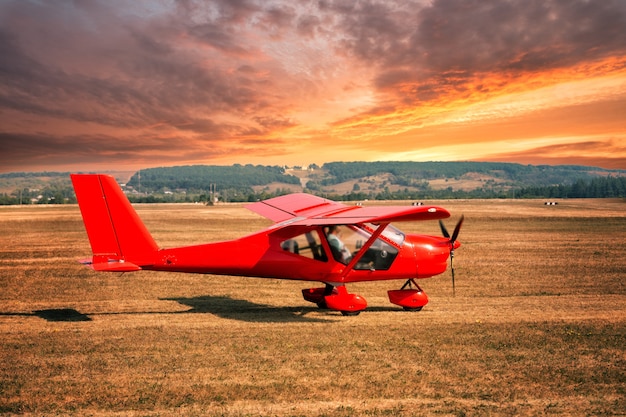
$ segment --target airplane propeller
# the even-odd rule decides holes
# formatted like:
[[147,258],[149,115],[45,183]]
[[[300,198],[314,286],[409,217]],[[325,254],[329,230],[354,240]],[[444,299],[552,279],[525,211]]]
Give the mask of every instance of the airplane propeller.
[[453,264],[454,252],[454,245],[459,234],[462,225],[464,220],[463,214],[460,219],[457,223],[453,232],[451,236],[443,223],[440,219],[439,224],[444,237],[449,239],[448,243],[450,250],[450,264],[452,281],[453,295],[455,295],[455,273]]

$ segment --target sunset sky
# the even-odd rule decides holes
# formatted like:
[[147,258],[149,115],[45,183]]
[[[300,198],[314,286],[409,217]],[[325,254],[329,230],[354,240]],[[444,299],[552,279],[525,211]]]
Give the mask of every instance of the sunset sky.
[[0,0],[0,171],[60,171],[129,170],[161,166],[204,164],[320,165],[331,161],[457,161],[464,160],[516,162],[526,164],[577,164],[626,169],[626,0],[430,0],[426,1],[290,0],[145,1],[101,0],[51,1]]

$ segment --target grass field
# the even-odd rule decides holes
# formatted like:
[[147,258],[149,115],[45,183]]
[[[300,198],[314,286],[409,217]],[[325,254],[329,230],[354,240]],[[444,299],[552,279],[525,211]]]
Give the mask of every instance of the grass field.
[[[0,215],[0,414],[122,416],[429,416],[545,415],[578,416],[626,415],[626,203],[622,200],[562,200],[558,206],[544,206],[541,200],[436,201],[454,214],[447,223],[450,230],[462,212],[466,218],[459,240],[463,243],[456,253],[456,297],[452,293],[449,273],[420,282],[431,300],[421,313],[405,312],[389,303],[385,292],[403,284],[394,281],[353,284],[348,289],[365,297],[370,307],[356,318],[318,309],[301,298],[300,289],[312,286],[304,282],[146,272],[119,274],[95,273],[75,262],[91,254],[77,206],[1,207]],[[234,238],[267,226],[268,222],[239,206],[146,205],[136,208],[162,247]],[[404,231],[440,234],[436,222],[398,224]]]

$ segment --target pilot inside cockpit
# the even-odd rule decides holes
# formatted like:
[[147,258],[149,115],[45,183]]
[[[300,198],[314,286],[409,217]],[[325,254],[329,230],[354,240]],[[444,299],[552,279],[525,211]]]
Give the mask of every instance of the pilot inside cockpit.
[[348,264],[352,257],[349,249],[345,245],[340,238],[342,231],[340,227],[336,225],[332,225],[327,228],[326,234],[328,242],[335,260],[344,264]]

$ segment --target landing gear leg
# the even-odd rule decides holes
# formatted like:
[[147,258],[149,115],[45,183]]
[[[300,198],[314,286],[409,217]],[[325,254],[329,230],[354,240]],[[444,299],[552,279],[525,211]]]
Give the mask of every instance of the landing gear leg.
[[307,301],[311,302],[315,304],[322,309],[328,309],[326,302],[325,297],[331,295],[336,292],[333,285],[325,284],[325,287],[321,287],[305,289],[302,290],[303,298]]
[[401,290],[405,290],[407,286],[410,290],[412,290],[414,286],[418,291],[422,291],[421,287],[417,284],[413,278],[409,278],[401,288]]
[[323,296],[321,300],[317,304],[317,306],[321,309],[328,309],[328,308],[325,297],[328,296],[332,295],[334,291],[334,286],[330,284],[326,284],[323,292]]

